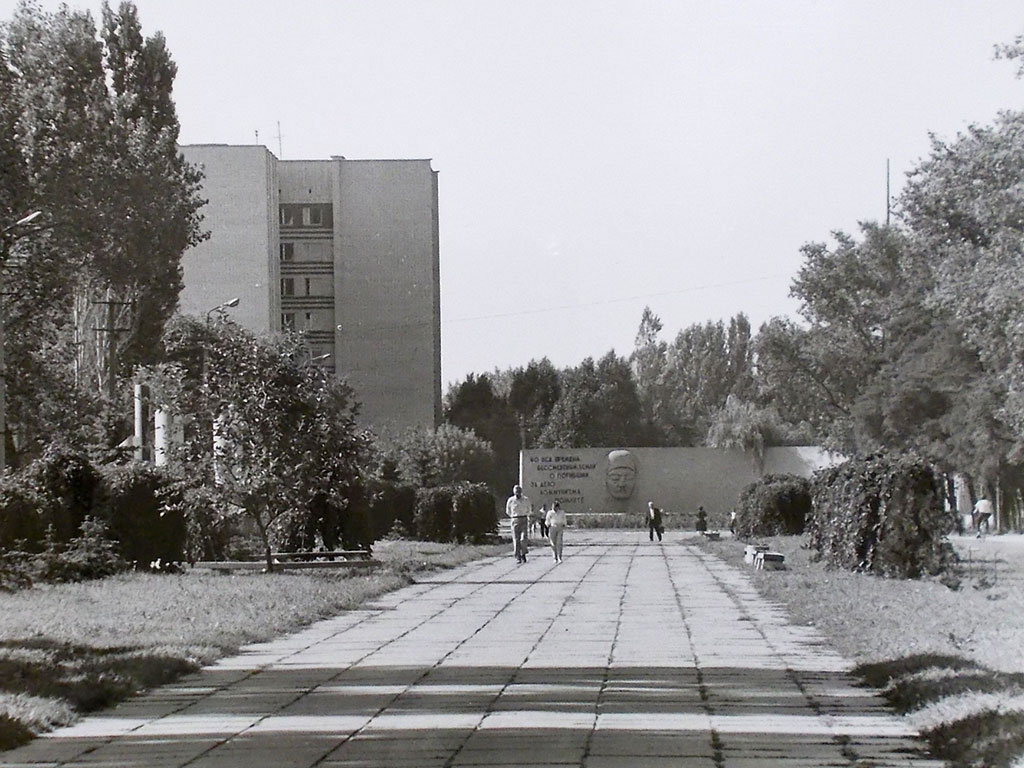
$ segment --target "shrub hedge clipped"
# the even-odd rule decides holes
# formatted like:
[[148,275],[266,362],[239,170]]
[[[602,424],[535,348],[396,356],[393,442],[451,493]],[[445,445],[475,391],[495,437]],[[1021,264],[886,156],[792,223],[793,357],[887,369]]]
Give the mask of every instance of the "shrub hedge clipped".
[[458,541],[475,541],[494,531],[497,524],[495,500],[487,485],[482,483],[461,482],[453,485],[417,489],[415,493],[415,508],[413,518],[413,532],[418,539],[441,542]]
[[808,526],[809,544],[827,564],[845,569],[870,571],[887,576],[913,578],[942,572],[954,561],[954,554],[946,535],[956,527],[955,513],[945,509],[941,486],[933,469],[916,456],[880,454],[851,459],[840,465],[819,471],[815,476],[811,517]]
[[489,534],[493,533],[497,525],[496,501],[487,484],[463,482],[454,486],[453,503],[453,537],[460,543],[467,541],[478,541]]
[[452,486],[421,488],[416,490],[416,500],[414,513],[413,526],[416,537],[421,540],[440,542],[450,541],[453,536],[453,518],[454,496]]
[[782,535],[798,535],[804,532],[806,520],[811,512],[811,484],[809,480],[793,475],[768,475],[743,489],[738,502],[735,534],[741,538]]
[[381,539],[397,526],[411,533],[414,529],[413,520],[417,499],[415,487],[399,483],[383,481],[374,489],[369,502],[369,519],[370,529],[374,540]]

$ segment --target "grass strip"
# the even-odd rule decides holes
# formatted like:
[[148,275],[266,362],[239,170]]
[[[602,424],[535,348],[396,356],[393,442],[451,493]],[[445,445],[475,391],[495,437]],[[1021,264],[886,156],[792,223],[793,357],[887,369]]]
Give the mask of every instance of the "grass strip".
[[378,543],[374,554],[385,566],[365,576],[333,570],[219,574],[196,571],[179,574],[130,573],[78,584],[42,585],[0,596],[0,735],[0,750],[20,745],[43,731],[71,723],[82,714],[110,706],[139,691],[172,681],[250,643],[264,641],[359,605],[379,595],[409,584],[419,572],[454,567],[508,550],[505,546],[478,546],[398,541]]

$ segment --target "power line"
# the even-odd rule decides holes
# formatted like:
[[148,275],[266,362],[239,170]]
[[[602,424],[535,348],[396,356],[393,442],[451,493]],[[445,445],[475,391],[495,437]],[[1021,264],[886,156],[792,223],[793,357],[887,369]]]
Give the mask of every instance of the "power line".
[[718,283],[712,283],[669,291],[659,292],[580,303],[536,308],[503,313],[452,318],[443,320],[442,324],[514,317],[550,312],[572,310],[630,302],[646,299],[678,295],[704,290],[715,289],[760,282],[764,282],[781,279],[791,279],[792,274],[780,274]]

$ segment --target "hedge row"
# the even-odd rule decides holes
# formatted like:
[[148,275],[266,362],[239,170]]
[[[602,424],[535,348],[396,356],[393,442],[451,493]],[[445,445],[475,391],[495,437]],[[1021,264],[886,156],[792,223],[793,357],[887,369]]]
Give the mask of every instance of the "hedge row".
[[486,484],[464,482],[453,485],[418,489],[415,494],[415,505],[413,515],[414,532],[417,538],[432,541],[476,541],[494,532],[497,522],[495,498]]

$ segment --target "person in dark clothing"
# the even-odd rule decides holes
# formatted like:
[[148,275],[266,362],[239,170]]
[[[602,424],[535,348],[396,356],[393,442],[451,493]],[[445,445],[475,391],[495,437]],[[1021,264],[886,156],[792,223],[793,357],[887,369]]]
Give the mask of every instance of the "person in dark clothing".
[[707,531],[707,515],[702,505],[697,510],[696,531],[703,533]]
[[661,509],[654,506],[653,501],[648,501],[647,521],[649,530],[649,537],[652,542],[656,533],[659,542],[662,541],[662,537],[664,529],[662,523],[662,514]]

